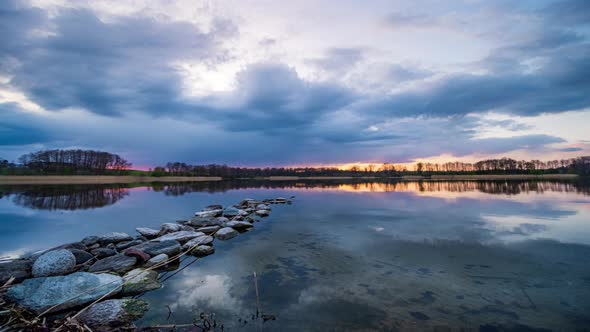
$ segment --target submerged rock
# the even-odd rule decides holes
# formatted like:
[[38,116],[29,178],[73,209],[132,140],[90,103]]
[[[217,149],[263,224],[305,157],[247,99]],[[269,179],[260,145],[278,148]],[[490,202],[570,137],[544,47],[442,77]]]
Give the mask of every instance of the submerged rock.
[[146,262],[145,267],[150,267],[161,264],[161,263],[166,262],[169,258],[169,256],[165,254],[160,254],[154,257],[153,257]]
[[225,240],[230,239],[238,235],[238,232],[232,228],[228,227],[223,227],[225,228],[222,228],[215,233],[215,237],[219,239],[220,240]]
[[191,251],[191,253],[192,255],[200,257],[209,255],[213,254],[215,250],[213,247],[205,245],[200,245]]
[[99,237],[99,242],[104,243],[116,243],[125,241],[129,241],[133,239],[129,234],[120,232],[112,232],[103,235]]
[[33,277],[42,277],[64,275],[74,271],[76,263],[76,258],[69,250],[63,249],[56,250],[53,250],[45,253],[36,259],[32,267],[32,273]]
[[157,238],[152,241],[157,241],[159,242],[173,240],[183,243],[188,241],[191,239],[201,236],[205,235],[205,234],[201,232],[187,231],[180,231],[178,232],[170,233]]
[[131,248],[133,248],[141,250],[151,256],[156,256],[160,254],[165,254],[171,257],[180,253],[181,246],[179,242],[174,240],[165,240],[167,241],[153,242],[145,242],[139,245]]
[[90,260],[94,258],[94,256],[86,251],[77,249],[69,249],[69,250],[74,256],[76,261],[76,265],[84,264],[85,263]]
[[160,232],[160,230],[150,229],[152,228],[147,228],[139,227],[141,228],[136,228],[136,231],[141,235],[147,238],[148,239],[154,238],[158,236]]
[[22,283],[8,289],[6,296],[11,300],[17,303],[21,306],[36,313],[40,313],[54,306],[59,305],[50,312],[54,312],[79,306],[89,303],[96,300],[109,293],[116,294],[120,291],[123,281],[121,277],[110,274],[97,274],[82,272],[78,272],[68,275],[27,279]]
[[149,308],[147,301],[136,299],[115,299],[113,300],[107,300],[93,305],[79,316],[79,321],[96,331],[112,330],[118,328],[127,327],[132,328],[133,322],[141,318]]
[[89,272],[105,272],[112,271],[120,274],[132,270],[137,262],[137,258],[119,254],[117,255],[108,257],[100,260],[96,262],[89,268]]
[[151,270],[146,270],[142,268],[137,268],[126,273],[123,277],[124,282],[122,290],[122,296],[126,296],[137,295],[149,291],[161,288],[161,284],[158,279],[158,272]]
[[186,250],[192,247],[200,245],[211,245],[215,239],[211,236],[207,235],[203,235],[196,238],[192,239],[185,244],[183,245],[182,250]]
[[12,277],[14,277],[16,282],[20,282],[25,279],[32,277],[32,272],[33,260],[29,259],[17,259],[10,261],[4,262],[0,262],[0,285],[2,285],[6,282]]

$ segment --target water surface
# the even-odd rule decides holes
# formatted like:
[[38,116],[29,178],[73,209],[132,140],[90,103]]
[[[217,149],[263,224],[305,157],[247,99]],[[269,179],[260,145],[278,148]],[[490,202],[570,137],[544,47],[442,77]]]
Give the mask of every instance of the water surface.
[[[157,227],[162,223],[186,218],[208,204],[234,204],[245,198],[296,197],[292,205],[273,206],[273,214],[255,225],[253,230],[227,242],[215,241],[216,254],[194,262],[192,256],[181,263],[185,269],[168,272],[164,288],[141,296],[151,304],[151,310],[137,325],[189,324],[203,312],[213,314],[226,331],[344,331],[483,329],[539,329],[566,330],[587,329],[590,324],[590,184],[583,182],[510,181],[432,182],[267,182],[242,181],[182,184],[73,186],[0,186],[0,256],[14,256],[80,239],[85,236],[117,231],[133,233],[137,226]],[[253,272],[258,276],[260,310],[277,318],[266,322],[252,318],[257,308]]]

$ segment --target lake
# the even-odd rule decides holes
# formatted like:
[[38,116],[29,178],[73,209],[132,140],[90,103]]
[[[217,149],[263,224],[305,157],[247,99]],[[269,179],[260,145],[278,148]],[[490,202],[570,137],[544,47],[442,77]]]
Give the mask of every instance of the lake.
[[[590,326],[590,183],[580,180],[564,182],[535,181],[375,182],[351,181],[234,181],[169,184],[54,186],[0,186],[0,256],[16,256],[112,231],[134,233],[139,226],[158,228],[160,224],[186,218],[209,204],[232,205],[246,198],[258,199],[295,196],[293,204],[273,205],[272,215],[259,221],[252,230],[227,241],[215,241],[215,254],[196,260],[191,256],[184,258],[179,269],[165,273],[163,289],[144,294],[141,298],[150,302],[150,311],[136,324],[140,326],[188,324],[205,312],[227,331],[374,331],[419,330],[451,331],[461,328],[486,331],[509,330],[588,330]],[[255,318],[257,307],[266,315],[267,321]],[[257,302],[254,272],[259,293]]]

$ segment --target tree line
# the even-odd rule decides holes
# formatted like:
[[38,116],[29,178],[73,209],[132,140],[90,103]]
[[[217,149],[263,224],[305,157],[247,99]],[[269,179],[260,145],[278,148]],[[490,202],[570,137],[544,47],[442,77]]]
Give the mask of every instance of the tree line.
[[[509,158],[491,159],[483,160],[473,163],[456,162],[438,163],[429,163],[417,162],[410,170],[403,165],[398,165],[390,163],[374,164],[363,166],[353,166],[347,169],[342,169],[334,167],[267,167],[263,168],[243,167],[233,167],[221,164],[193,165],[182,162],[170,162],[163,166],[158,166],[146,173],[153,176],[213,176],[225,178],[249,178],[277,176],[326,177],[358,177],[362,176],[383,177],[393,177],[406,175],[465,174],[529,174],[572,173],[584,175],[590,175],[590,155],[576,158],[546,161],[534,160],[517,160]],[[107,152],[90,150],[61,150],[44,150],[23,155],[19,159],[19,164],[11,163],[0,158],[0,174],[131,174],[130,168],[132,164],[119,155]]]
[[18,164],[10,163],[5,160],[0,160],[0,169],[5,168],[7,174],[112,174],[116,174],[123,173],[133,165],[122,157],[116,154],[102,151],[74,149],[68,150],[55,149],[53,150],[44,150],[25,154],[18,158]]
[[246,178],[276,176],[300,176],[304,177],[315,176],[366,176],[389,177],[406,175],[463,174],[530,174],[573,173],[585,175],[590,175],[590,156],[559,160],[545,161],[533,160],[529,161],[506,158],[482,160],[475,163],[452,162],[442,163],[417,163],[411,171],[403,165],[396,165],[389,163],[368,165],[364,167],[358,166],[353,166],[347,169],[341,169],[333,167],[299,167],[295,168],[283,167],[252,168],[240,167],[234,167],[216,164],[202,165],[192,165],[181,162],[170,162],[165,165],[154,168],[152,173],[157,176],[169,175],[176,176],[214,176],[226,178]]

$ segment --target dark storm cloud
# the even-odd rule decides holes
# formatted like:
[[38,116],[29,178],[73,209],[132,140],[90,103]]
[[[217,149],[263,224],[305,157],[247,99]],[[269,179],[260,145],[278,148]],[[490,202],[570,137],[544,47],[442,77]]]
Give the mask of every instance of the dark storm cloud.
[[2,116],[0,123],[0,146],[26,145],[30,144],[47,142],[55,138],[55,137],[48,128],[41,127],[36,124],[32,116],[24,114],[18,108],[18,106],[12,103],[0,103],[0,113]]
[[[145,17],[132,17],[118,18],[111,22],[103,22],[92,12],[85,10],[62,10],[51,22],[56,29],[47,35],[30,36],[31,32],[38,27],[34,19],[22,21],[21,28],[24,32],[12,39],[18,47],[2,50],[4,57],[12,57],[18,61],[18,65],[7,73],[13,76],[11,84],[26,93],[30,99],[47,109],[54,110],[71,107],[81,107],[98,114],[111,115],[120,115],[125,112],[136,111],[158,115],[173,114],[187,110],[190,106],[181,98],[181,76],[171,65],[172,61],[183,59],[210,58],[217,56],[217,38],[232,33],[231,23],[223,21],[217,22],[210,33],[203,33],[192,24],[177,22],[159,22]],[[30,17],[35,10],[25,9],[13,15]],[[3,24],[1,34],[7,37],[13,28]]]
[[205,116],[211,119],[221,121],[228,129],[242,131],[261,131],[269,133],[274,133],[287,129],[299,129],[303,126],[310,124],[324,114],[341,108],[353,102],[357,97],[354,92],[337,84],[308,82],[301,79],[293,69],[281,64],[268,63],[251,65],[237,75],[237,88],[231,93],[217,95],[202,101],[209,109]]

